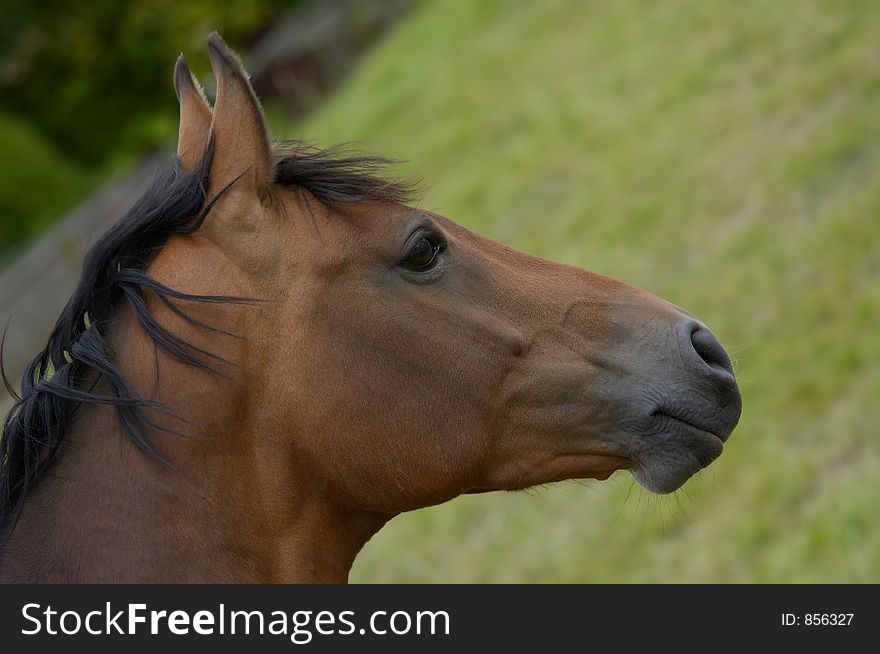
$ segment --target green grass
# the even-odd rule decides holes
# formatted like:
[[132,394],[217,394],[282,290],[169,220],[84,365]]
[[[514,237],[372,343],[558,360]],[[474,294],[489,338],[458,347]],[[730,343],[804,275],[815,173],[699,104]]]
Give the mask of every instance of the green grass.
[[479,495],[399,517],[369,543],[354,565],[353,581],[880,582],[880,116],[880,3],[795,0],[707,3],[702,0],[514,3],[437,0],[426,4],[377,49],[321,114],[298,130],[324,144],[351,139],[410,161],[409,168],[431,183],[422,205],[526,251],[608,274],[648,289],[702,316],[736,355],[745,413],[722,458],[675,496],[660,498],[634,488],[625,472],[605,483],[563,484],[529,493]]

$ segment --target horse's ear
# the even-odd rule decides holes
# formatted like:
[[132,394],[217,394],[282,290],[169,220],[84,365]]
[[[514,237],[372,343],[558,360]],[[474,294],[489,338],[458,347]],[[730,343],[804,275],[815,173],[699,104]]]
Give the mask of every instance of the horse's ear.
[[245,185],[261,197],[272,181],[273,171],[273,161],[262,109],[241,63],[216,32],[208,37],[209,53],[217,87],[211,130],[214,140],[214,151],[210,174],[211,191],[216,192],[238,179],[237,184]]
[[212,116],[211,111],[200,86],[191,73],[181,53],[176,63],[174,77],[175,90],[178,98],[180,110],[180,117],[177,154],[183,170],[188,172],[194,169],[205,152],[210,132]]

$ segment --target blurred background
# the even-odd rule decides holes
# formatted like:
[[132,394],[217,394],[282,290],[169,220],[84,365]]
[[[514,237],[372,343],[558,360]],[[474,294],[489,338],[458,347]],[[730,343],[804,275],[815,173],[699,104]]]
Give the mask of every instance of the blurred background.
[[880,582],[880,4],[871,0],[741,0],[737,3],[551,0],[531,3],[473,0],[200,1],[136,0],[120,4],[6,0],[0,21],[0,321],[11,319],[4,361],[13,378],[40,347],[77,280],[79,262],[88,243],[122,215],[173,151],[178,113],[170,73],[181,49],[210,93],[212,86],[203,39],[215,28],[241,53],[267,109],[274,135],[330,145],[345,140],[408,161],[403,170],[427,181],[421,205],[528,252],[607,274],[647,289],[701,316],[732,351],[744,396],[744,417],[719,460],[673,496],[650,496],[621,471],[606,482],[566,483],[527,492],[472,496],[396,518],[368,544],[353,567],[353,582]]

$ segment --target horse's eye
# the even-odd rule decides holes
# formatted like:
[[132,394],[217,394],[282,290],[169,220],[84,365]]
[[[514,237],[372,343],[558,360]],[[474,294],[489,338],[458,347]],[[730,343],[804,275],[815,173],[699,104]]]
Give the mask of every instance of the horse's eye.
[[403,263],[407,267],[413,270],[422,271],[431,268],[437,259],[437,255],[440,250],[440,245],[436,243],[428,236],[421,236],[415,240]]

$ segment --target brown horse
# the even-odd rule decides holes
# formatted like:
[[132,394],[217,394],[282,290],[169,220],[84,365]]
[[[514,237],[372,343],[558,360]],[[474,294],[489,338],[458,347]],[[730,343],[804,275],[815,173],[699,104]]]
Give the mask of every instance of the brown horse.
[[0,454],[3,546],[0,580],[72,582],[345,581],[355,556],[367,540],[396,514],[450,500],[462,493],[517,489],[573,478],[603,478],[627,468],[642,485],[655,492],[671,492],[719,455],[741,412],[741,402],[729,359],[711,332],[691,314],[622,282],[520,253],[434,214],[405,205],[407,187],[378,176],[381,159],[270,143],[260,107],[241,66],[216,34],[208,42],[218,93],[212,110],[180,58],[174,76],[181,114],[176,164],[89,253],[77,288],[44,348],[23,375],[21,397],[7,416]]

